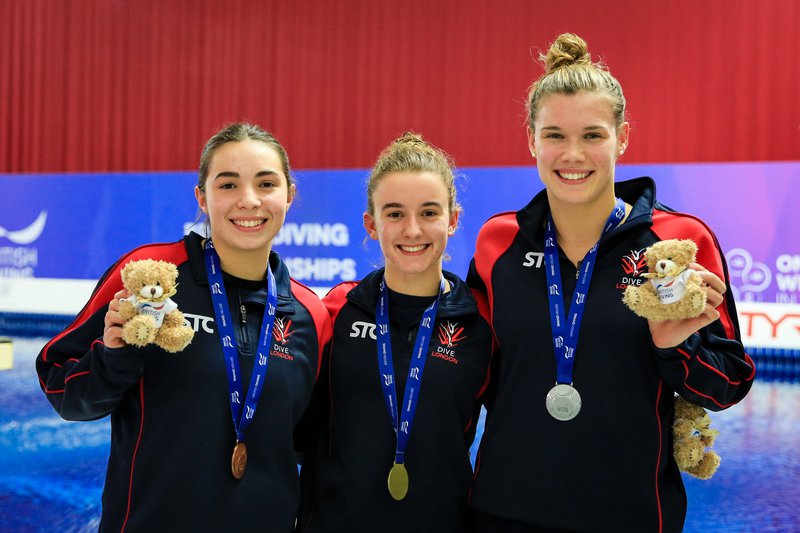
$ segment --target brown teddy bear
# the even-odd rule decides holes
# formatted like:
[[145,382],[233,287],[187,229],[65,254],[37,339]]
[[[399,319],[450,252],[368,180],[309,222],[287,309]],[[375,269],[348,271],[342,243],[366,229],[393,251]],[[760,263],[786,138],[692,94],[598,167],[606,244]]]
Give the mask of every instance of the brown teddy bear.
[[122,339],[128,344],[139,347],[154,343],[168,352],[174,353],[183,350],[191,341],[194,335],[194,330],[184,323],[184,317],[170,297],[176,293],[178,271],[175,265],[169,262],[146,259],[128,262],[121,272],[123,286],[133,295],[121,300],[119,312],[125,322],[122,329]]
[[719,431],[710,428],[711,419],[705,409],[689,402],[680,397],[675,398],[675,418],[673,429],[674,456],[680,470],[700,479],[706,480],[712,477],[720,464],[720,456],[712,450],[708,449],[712,446]]
[[671,239],[657,242],[645,250],[645,257],[649,272],[642,275],[651,281],[638,286],[628,285],[624,291],[623,302],[639,316],[655,321],[661,321],[696,317],[702,313],[706,306],[707,296],[702,287],[702,281],[698,273],[688,268],[689,264],[695,261],[697,250],[696,244],[690,240]]
[[[645,249],[645,258],[649,272],[642,275],[651,281],[640,286],[628,285],[623,296],[623,302],[638,315],[657,322],[696,317],[705,309],[707,298],[699,275],[687,266],[696,260],[697,246],[692,240],[671,239],[658,242]],[[673,438],[674,456],[680,470],[701,479],[710,479],[720,464],[720,456],[707,448],[712,446],[718,432],[709,428],[711,420],[705,409],[678,396],[675,401],[675,421],[673,425]]]

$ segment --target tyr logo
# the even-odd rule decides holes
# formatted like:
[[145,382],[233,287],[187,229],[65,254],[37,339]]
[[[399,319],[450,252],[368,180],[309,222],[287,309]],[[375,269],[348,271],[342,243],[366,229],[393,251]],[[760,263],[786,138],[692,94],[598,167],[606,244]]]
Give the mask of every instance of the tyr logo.
[[442,345],[445,345],[449,348],[455,345],[466,338],[463,334],[464,330],[464,327],[459,327],[458,323],[454,323],[447,321],[439,325],[438,334],[439,340]]
[[273,335],[274,339],[284,345],[287,344],[289,337],[294,333],[291,329],[292,322],[293,321],[275,317],[275,322],[273,326]]

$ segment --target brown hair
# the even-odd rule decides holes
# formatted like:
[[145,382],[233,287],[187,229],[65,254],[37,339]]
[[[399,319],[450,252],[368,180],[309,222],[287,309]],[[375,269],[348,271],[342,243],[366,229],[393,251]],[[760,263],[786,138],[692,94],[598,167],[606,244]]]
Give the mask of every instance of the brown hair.
[[205,194],[205,185],[213,155],[220,146],[232,142],[240,142],[248,139],[265,143],[277,152],[281,161],[282,169],[287,181],[287,187],[291,189],[293,182],[290,172],[288,157],[286,151],[274,135],[257,125],[245,122],[240,122],[227,125],[208,140],[201,153],[197,186],[201,192]]
[[373,194],[381,178],[387,174],[395,172],[429,172],[439,175],[443,181],[448,193],[448,206],[450,213],[460,212],[461,208],[457,201],[456,196],[455,178],[452,160],[445,152],[425,141],[421,135],[411,132],[405,132],[402,136],[396,139],[386,148],[380,154],[370,173],[367,186],[367,209],[369,214],[374,215]]
[[542,99],[550,94],[574,94],[581,91],[596,91],[606,95],[613,107],[616,127],[619,128],[625,121],[626,103],[620,83],[614,78],[602,62],[592,62],[586,42],[579,36],[569,33],[565,33],[558,36],[550,46],[547,55],[539,53],[539,60],[544,64],[545,73],[531,85],[527,99],[528,126],[533,132],[536,112]]

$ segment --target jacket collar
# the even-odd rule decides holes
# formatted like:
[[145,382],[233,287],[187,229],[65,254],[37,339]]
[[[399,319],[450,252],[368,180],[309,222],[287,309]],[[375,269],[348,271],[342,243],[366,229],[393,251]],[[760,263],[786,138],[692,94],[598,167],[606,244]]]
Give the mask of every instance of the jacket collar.
[[[291,288],[291,279],[287,268],[277,253],[272,251],[269,258],[270,267],[274,275],[278,294],[278,310],[284,314],[294,314],[294,300]],[[194,232],[184,236],[184,242],[188,256],[193,278],[199,286],[208,287],[208,281],[205,266],[205,255],[203,247],[204,237]]]
[[[477,303],[468,286],[456,275],[447,271],[443,271],[444,278],[450,285],[450,291],[444,294],[440,301],[437,316],[448,317],[472,314],[477,313]],[[384,273],[385,268],[381,268],[369,274],[347,293],[348,301],[370,313],[374,313],[378,298],[379,285]]]
[[[612,236],[625,232],[630,228],[642,224],[652,224],[652,212],[656,204],[656,189],[655,182],[649,177],[641,177],[615,183],[615,195],[631,205],[632,209],[625,223],[603,237],[601,241]],[[549,208],[546,192],[544,189],[536,194],[529,204],[516,213],[516,217],[521,231],[527,241],[537,249],[542,249],[544,240],[544,224]]]

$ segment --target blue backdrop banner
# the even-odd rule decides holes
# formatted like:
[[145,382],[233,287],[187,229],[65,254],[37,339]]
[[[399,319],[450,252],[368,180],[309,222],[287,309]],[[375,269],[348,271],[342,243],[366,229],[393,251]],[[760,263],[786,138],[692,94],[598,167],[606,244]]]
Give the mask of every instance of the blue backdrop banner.
[[[157,173],[0,175],[0,311],[13,311],[4,296],[15,279],[95,280],[125,252],[142,244],[178,240],[185,231],[203,231],[196,203],[193,192],[197,174],[191,172]],[[743,329],[758,337],[760,330],[784,347],[800,347],[800,307],[800,242],[796,236],[800,213],[792,201],[800,196],[800,162],[778,163],[647,165],[621,165],[618,169],[618,180],[649,174],[656,180],[659,200],[677,210],[699,216],[716,232],[728,260],[734,293],[740,306]],[[296,279],[321,291],[342,281],[360,278],[381,263],[378,244],[368,239],[362,225],[368,170],[296,171],[299,193],[275,244]],[[460,200],[464,208],[459,229],[447,248],[451,258],[444,268],[465,276],[477,233],[484,221],[495,213],[521,208],[542,188],[534,167],[462,168],[458,181]]]

